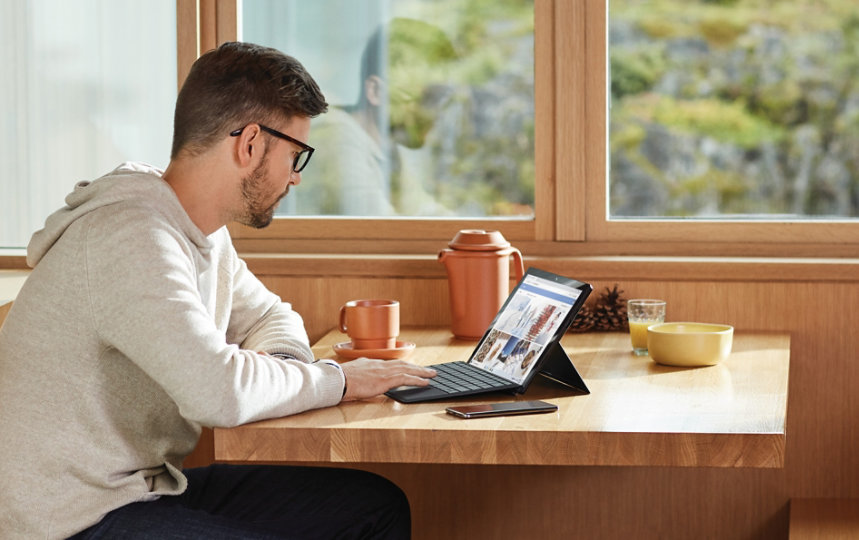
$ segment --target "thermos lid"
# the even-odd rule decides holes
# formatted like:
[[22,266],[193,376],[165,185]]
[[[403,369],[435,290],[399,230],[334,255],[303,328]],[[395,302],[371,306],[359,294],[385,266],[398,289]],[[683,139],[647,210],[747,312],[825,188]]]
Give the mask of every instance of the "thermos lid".
[[474,251],[486,251],[503,249],[509,247],[510,244],[499,231],[489,231],[473,229],[466,229],[458,232],[448,245],[451,249]]

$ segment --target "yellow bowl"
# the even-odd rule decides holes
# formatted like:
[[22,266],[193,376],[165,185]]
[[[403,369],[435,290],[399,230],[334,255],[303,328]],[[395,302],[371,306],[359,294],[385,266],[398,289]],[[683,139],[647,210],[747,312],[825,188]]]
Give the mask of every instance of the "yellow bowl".
[[683,322],[672,322],[652,325],[647,330],[648,353],[655,362],[666,365],[675,366],[705,366],[714,365],[725,359],[731,353],[733,333],[733,327],[729,325],[718,324]]

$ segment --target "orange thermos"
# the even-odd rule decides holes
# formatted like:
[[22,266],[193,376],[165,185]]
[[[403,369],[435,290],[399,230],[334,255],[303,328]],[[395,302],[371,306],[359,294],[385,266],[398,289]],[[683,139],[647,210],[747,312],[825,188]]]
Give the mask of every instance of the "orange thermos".
[[510,274],[511,256],[517,282],[522,278],[524,271],[522,256],[519,250],[511,246],[499,231],[460,230],[446,248],[439,252],[438,259],[446,268],[448,276],[453,334],[458,338],[471,339],[481,338],[510,293]]

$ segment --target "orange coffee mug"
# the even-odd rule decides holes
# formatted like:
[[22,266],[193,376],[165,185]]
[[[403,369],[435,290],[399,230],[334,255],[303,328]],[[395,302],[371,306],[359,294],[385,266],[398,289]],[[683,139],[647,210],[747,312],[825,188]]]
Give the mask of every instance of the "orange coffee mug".
[[340,308],[339,319],[339,327],[340,331],[349,335],[354,349],[391,349],[396,347],[396,339],[399,333],[399,302],[395,300],[369,299],[371,300],[353,300],[346,303]]

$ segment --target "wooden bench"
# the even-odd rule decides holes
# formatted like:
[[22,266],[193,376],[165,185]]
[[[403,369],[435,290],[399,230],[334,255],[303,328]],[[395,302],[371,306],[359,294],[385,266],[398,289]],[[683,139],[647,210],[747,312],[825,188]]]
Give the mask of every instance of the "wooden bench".
[[855,539],[859,538],[859,499],[818,499],[794,499],[790,501],[789,540],[818,540]]

